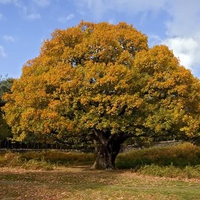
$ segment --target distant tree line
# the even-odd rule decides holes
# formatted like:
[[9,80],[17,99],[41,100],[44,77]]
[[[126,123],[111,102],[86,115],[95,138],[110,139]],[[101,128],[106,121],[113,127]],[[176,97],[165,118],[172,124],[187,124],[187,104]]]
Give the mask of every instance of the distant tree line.
[[54,149],[70,151],[75,151],[88,152],[93,151],[93,147],[88,145],[89,146],[74,146],[65,144],[57,143],[45,143],[34,141],[26,143],[24,142],[18,141],[14,141],[5,139],[0,141],[0,149],[20,150],[29,150],[27,149],[35,150],[50,149]]

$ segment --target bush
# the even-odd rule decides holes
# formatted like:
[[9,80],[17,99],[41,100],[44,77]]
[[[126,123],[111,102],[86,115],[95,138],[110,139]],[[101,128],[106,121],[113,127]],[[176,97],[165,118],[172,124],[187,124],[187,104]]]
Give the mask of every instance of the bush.
[[175,146],[165,147],[154,147],[145,149],[137,150],[129,151],[131,152],[122,153],[118,156],[117,161],[117,166],[120,168],[138,168],[145,165],[149,165],[154,164],[160,166],[167,166],[174,165],[172,166],[182,167],[199,165],[200,163],[200,147],[194,145],[190,143],[182,143],[184,144],[179,144]]
[[94,159],[94,155],[92,154],[77,152],[67,152],[55,150],[49,150],[51,151],[34,152],[34,151],[22,153],[21,157],[27,160],[34,159],[39,160],[43,160],[49,162],[53,164],[60,164],[69,165],[86,164],[90,164],[92,163]]
[[153,165],[147,165],[137,170],[137,173],[148,175],[158,176],[160,177],[164,177],[177,178],[175,177],[184,178],[195,178],[200,179],[200,165],[195,166],[187,166],[183,168],[176,167],[172,165],[163,167],[161,166],[156,165],[152,164]]
[[43,169],[48,170],[52,169],[57,165],[61,165],[59,164],[66,165],[83,165],[90,164],[93,162],[94,158],[93,154],[80,153],[70,152],[65,152],[59,151],[52,150],[48,151],[43,151],[39,152],[33,151],[29,151],[21,153],[13,152],[10,151],[0,154],[0,167],[18,167],[28,169]]
[[41,160],[39,161],[34,159],[30,159],[32,160],[29,160],[25,162],[24,161],[21,167],[25,169],[39,170],[41,169],[48,170],[52,170],[54,169],[54,165],[50,164],[52,163],[46,162],[45,160]]
[[51,164],[41,159],[42,160],[32,159],[26,160],[25,157],[24,159],[20,153],[6,152],[8,153],[1,154],[0,157],[0,167],[17,167],[27,169],[34,169],[32,170],[41,169],[48,170],[53,169],[54,166]]
[[13,167],[22,165],[22,160],[20,158],[20,154],[18,153],[6,152],[8,153],[1,154],[0,157],[0,167],[6,167],[13,166]]

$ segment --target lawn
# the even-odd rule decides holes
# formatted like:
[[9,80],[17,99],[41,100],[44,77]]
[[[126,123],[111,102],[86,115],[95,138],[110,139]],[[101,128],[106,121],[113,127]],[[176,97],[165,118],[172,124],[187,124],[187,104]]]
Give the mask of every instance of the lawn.
[[28,170],[17,168],[4,167],[0,169],[0,199],[3,200],[62,200],[68,199],[73,200],[130,200],[195,200],[200,200],[200,180],[196,179],[165,178],[161,177],[156,177],[144,175],[140,175],[131,170],[108,170],[104,171],[92,170],[87,166],[77,166],[75,167],[57,167],[53,170],[50,171],[46,170]]

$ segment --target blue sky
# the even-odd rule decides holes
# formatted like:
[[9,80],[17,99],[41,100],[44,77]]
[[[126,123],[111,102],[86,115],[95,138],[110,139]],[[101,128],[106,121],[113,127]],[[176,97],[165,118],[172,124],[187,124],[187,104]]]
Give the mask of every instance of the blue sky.
[[0,75],[16,78],[20,78],[22,66],[29,60],[39,55],[41,45],[45,39],[50,38],[51,34],[56,28],[65,29],[72,26],[76,26],[81,20],[95,22],[106,21],[115,24],[121,21],[131,24],[143,33],[147,35],[149,39],[149,45],[152,46],[156,44],[166,44],[174,53],[179,59],[181,64],[192,71],[194,75],[200,78],[200,1],[198,0],[148,0],[0,0]]

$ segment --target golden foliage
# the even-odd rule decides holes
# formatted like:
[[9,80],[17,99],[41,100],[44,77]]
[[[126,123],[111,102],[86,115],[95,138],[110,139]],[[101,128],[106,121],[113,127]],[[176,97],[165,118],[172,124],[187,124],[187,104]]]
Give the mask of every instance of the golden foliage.
[[97,24],[82,21],[78,26],[62,30],[57,29],[52,34],[52,38],[44,42],[39,56],[27,62],[23,68],[22,75],[19,79],[14,82],[12,89],[12,94],[7,94],[3,97],[8,102],[3,110],[6,112],[5,118],[15,134],[19,136],[25,132],[48,134],[54,132],[65,135],[73,132],[75,133],[87,131],[88,132],[93,129],[105,130],[109,129],[111,133],[127,133],[138,134],[136,130],[140,130],[144,129],[146,134],[150,136],[154,135],[168,135],[169,133],[176,137],[199,135],[200,97],[200,81],[192,76],[190,71],[179,65],[178,59],[174,57],[173,53],[164,45],[156,46],[152,48],[148,48],[147,41],[147,37],[131,26],[124,23],[113,25],[105,22]]

